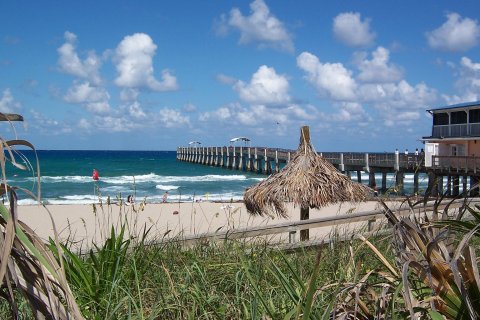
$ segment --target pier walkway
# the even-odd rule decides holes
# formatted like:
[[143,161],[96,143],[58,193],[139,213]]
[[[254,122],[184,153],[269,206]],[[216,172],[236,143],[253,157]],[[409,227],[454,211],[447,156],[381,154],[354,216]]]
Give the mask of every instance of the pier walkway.
[[[372,188],[376,187],[375,174],[382,173],[382,183],[378,188],[380,192],[387,192],[387,174],[395,174],[395,189],[397,193],[403,194],[404,179],[407,172],[414,175],[413,192],[418,195],[419,189],[419,173],[428,174],[428,187],[433,195],[446,193],[449,197],[459,195],[460,185],[464,186],[462,190],[468,190],[468,177],[470,177],[470,186],[478,185],[480,174],[480,161],[466,157],[459,158],[432,156],[432,167],[425,167],[424,156],[411,153],[373,153],[351,152],[318,152],[322,157],[334,165],[337,169],[351,178],[356,172],[356,181],[362,182],[362,171],[369,174],[368,185]],[[226,168],[232,170],[247,171],[255,173],[268,175],[280,171],[283,166],[290,161],[297,150],[262,147],[225,146],[221,147],[177,147],[177,160],[182,161]],[[470,191],[470,196],[478,196],[478,188]],[[443,182],[443,177],[448,177],[446,187]]]

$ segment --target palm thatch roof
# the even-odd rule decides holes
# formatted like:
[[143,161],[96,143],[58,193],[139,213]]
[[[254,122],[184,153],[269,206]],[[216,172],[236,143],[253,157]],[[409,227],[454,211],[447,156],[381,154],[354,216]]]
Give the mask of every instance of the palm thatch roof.
[[23,121],[23,117],[21,115],[8,113],[0,113],[0,121]]
[[288,164],[278,173],[274,174],[257,184],[247,189],[244,195],[244,200],[247,210],[253,215],[270,215],[275,214],[282,217],[288,217],[284,202],[292,202],[302,208],[320,208],[338,202],[354,202],[365,201],[369,191],[368,187],[352,181],[336,169],[332,164],[316,153],[310,142],[309,128],[306,126],[301,128],[300,144],[296,153]]

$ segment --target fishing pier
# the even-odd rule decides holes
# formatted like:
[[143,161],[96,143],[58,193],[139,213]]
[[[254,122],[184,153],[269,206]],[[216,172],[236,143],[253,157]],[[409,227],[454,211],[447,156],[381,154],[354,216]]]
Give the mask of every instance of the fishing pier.
[[[362,182],[362,171],[369,174],[368,185],[372,188],[376,186],[375,173],[382,173],[381,185],[377,186],[380,192],[387,192],[387,174],[395,174],[395,189],[397,193],[403,194],[404,177],[406,173],[414,174],[413,188],[414,194],[419,192],[419,174],[428,174],[428,187],[433,195],[445,193],[450,196],[457,196],[460,192],[460,184],[463,190],[468,190],[468,178],[472,187],[480,182],[480,158],[461,156],[450,157],[446,156],[432,156],[430,160],[430,166],[425,166],[425,155],[420,155],[400,153],[325,152],[317,153],[331,163],[340,171],[351,178],[356,178],[357,182]],[[177,160],[211,166],[222,167],[228,169],[268,175],[280,171],[290,160],[297,151],[288,149],[261,147],[226,146],[220,147],[177,147]],[[478,196],[478,188],[470,191],[470,196]],[[447,185],[443,184],[443,177],[447,177]]]

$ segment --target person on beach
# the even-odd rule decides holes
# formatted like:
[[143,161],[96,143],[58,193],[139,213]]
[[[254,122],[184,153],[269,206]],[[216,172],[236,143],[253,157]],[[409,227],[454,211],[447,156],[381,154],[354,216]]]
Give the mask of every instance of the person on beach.
[[168,191],[166,191],[163,196],[162,198],[162,202],[165,203],[166,203],[168,196]]
[[129,205],[134,204],[133,195],[128,195],[127,200],[127,205]]

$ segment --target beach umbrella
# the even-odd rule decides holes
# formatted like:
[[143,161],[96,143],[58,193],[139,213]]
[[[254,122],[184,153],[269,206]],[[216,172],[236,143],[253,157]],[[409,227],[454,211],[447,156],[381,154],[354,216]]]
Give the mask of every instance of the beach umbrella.
[[[342,202],[354,202],[365,201],[369,192],[369,188],[361,184],[352,181],[346,176],[337,170],[332,164],[316,153],[310,142],[309,126],[303,126],[301,130],[300,144],[297,151],[288,164],[279,172],[270,176],[259,183],[247,189],[244,195],[244,201],[248,212],[254,215],[276,215],[282,217],[288,217],[284,202],[291,202],[300,207],[300,220],[309,219],[309,208],[320,208],[332,204]],[[308,230],[302,230],[300,234],[301,240],[308,240]]]

